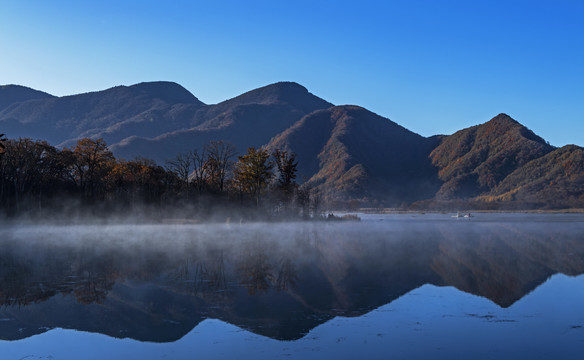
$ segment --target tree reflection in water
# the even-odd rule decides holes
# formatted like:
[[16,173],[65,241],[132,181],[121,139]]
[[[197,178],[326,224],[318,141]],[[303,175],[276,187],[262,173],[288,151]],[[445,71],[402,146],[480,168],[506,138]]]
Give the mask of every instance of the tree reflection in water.
[[422,285],[453,286],[463,291],[486,297],[502,307],[510,306],[556,273],[578,275],[584,273],[584,221],[556,222],[547,216],[533,217],[518,221],[459,222],[439,221],[316,224],[177,226],[48,227],[9,228],[2,231],[0,261],[0,316],[15,318],[22,323],[0,331],[0,338],[21,338],[18,329],[30,323],[29,335],[40,332],[39,328],[65,327],[95,331],[114,336],[124,329],[124,336],[153,341],[169,341],[185,334],[205,317],[218,318],[277,339],[297,339],[319,324],[337,315],[351,316],[360,315],[387,303]]

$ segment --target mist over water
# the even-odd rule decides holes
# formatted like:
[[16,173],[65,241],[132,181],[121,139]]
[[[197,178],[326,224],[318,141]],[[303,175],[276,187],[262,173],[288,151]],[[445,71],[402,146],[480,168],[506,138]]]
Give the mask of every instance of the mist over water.
[[[57,328],[72,329],[107,335],[112,339],[126,339],[169,344],[185,344],[186,339],[194,339],[193,330],[208,327],[208,319],[215,319],[274,341],[291,340],[300,343],[345,317],[371,319],[370,327],[386,315],[378,310],[406,303],[399,316],[410,316],[415,309],[436,323],[446,321],[436,301],[460,301],[466,307],[479,302],[481,308],[466,311],[463,317],[490,321],[501,320],[498,327],[521,321],[513,312],[543,284],[557,284],[557,274],[582,277],[584,270],[584,215],[514,214],[478,214],[470,219],[457,219],[448,214],[420,214],[376,215],[360,214],[362,222],[223,223],[207,224],[4,225],[0,231],[0,319],[0,348],[31,338],[47,336]],[[568,327],[584,325],[583,311],[575,312]],[[556,320],[541,316],[533,326],[538,329]],[[351,334],[354,324],[328,331]],[[542,302],[539,314],[546,314],[551,303]],[[220,337],[221,326],[211,331]],[[368,341],[382,341],[374,334]],[[270,354],[279,354],[280,348],[276,346]],[[422,294],[416,301],[409,294]],[[359,351],[368,352],[368,347],[363,345]]]

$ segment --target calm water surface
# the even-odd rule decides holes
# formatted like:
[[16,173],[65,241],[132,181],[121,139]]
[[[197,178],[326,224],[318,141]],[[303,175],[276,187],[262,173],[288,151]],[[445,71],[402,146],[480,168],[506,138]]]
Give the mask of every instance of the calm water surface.
[[478,214],[470,219],[458,219],[446,214],[362,215],[362,222],[217,225],[2,226],[0,232],[0,359],[228,359],[235,358],[268,359],[355,359],[469,358],[478,359],[582,359],[584,341],[584,215]]

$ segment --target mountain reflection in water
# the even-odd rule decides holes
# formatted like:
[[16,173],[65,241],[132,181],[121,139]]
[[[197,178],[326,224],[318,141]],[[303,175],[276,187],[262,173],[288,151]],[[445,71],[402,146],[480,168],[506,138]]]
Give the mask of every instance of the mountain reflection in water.
[[487,298],[500,307],[509,307],[558,272],[573,276],[584,273],[584,217],[579,215],[480,215],[469,221],[437,215],[365,216],[362,222],[217,225],[7,226],[0,231],[0,320],[0,340],[18,340],[55,328],[73,329],[150,342],[171,342],[180,339],[206,318],[219,319],[258,334],[281,340],[299,339],[317,326],[337,316],[352,317],[362,315],[382,306],[423,285],[452,286],[462,291]]

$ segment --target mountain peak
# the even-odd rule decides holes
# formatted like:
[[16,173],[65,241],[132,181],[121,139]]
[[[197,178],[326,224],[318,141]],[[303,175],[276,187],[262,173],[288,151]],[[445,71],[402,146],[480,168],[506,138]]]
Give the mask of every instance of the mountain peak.
[[269,88],[290,89],[294,89],[305,92],[308,92],[307,88],[298,83],[290,81],[281,81],[274,83],[263,87],[265,88]]
[[45,99],[55,97],[47,93],[23,86],[19,85],[0,85],[0,111],[15,103],[28,101],[30,100]]
[[512,117],[505,113],[499,113],[499,114],[492,118],[491,121],[496,120],[500,121],[517,122],[517,121],[512,118]]
[[501,136],[507,132],[513,132],[522,138],[542,144],[548,144],[545,140],[523,125],[505,113],[501,113],[482,125],[478,126],[484,130],[484,133],[490,133],[496,136]]
[[170,103],[175,103],[202,104],[195,96],[178,83],[166,81],[155,81],[151,82],[144,82],[129,86],[129,89],[135,90],[166,101]]
[[441,198],[450,198],[454,196],[471,197],[483,191],[489,191],[514,170],[532,160],[542,156],[554,149],[530,130],[503,112],[486,123],[461,130],[443,139],[440,145],[433,150],[430,155],[432,162],[439,170],[439,177],[445,182],[437,196]]
[[485,125],[492,125],[499,126],[512,127],[514,126],[521,125],[520,123],[508,115],[504,113],[500,113],[487,122]]
[[232,99],[225,101],[234,104],[244,105],[247,104],[261,104],[265,105],[278,104],[290,104],[299,109],[309,112],[319,108],[327,108],[333,105],[318,97],[309,92],[304,86],[294,82],[277,82],[247,92]]

